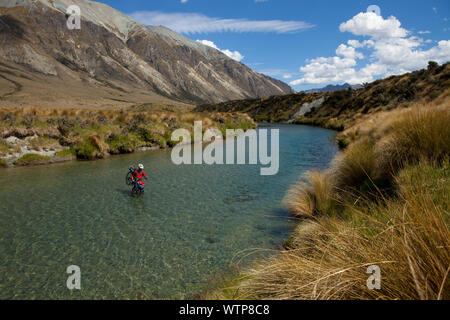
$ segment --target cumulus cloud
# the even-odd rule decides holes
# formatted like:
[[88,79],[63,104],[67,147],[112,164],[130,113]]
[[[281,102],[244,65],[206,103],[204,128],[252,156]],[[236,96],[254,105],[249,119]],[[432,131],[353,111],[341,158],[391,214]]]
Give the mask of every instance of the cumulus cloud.
[[314,26],[306,22],[300,21],[268,20],[229,19],[210,17],[197,13],[165,13],[157,11],[138,11],[130,14],[130,16],[139,22],[146,25],[161,25],[180,33],[188,34],[220,32],[261,32],[292,33],[302,31],[313,27]]
[[301,72],[305,73],[304,77],[290,82],[291,85],[321,84],[330,83],[339,83],[343,82],[354,83],[359,83],[367,81],[367,77],[362,79],[357,73],[353,67],[356,65],[355,59],[349,58],[343,58],[335,56],[326,58],[322,57],[310,60],[306,66],[300,68]]
[[217,47],[217,46],[214,42],[207,40],[196,40],[196,41],[213,48],[220,51],[232,59],[240,62],[244,57],[240,52],[236,51],[232,51],[228,49],[223,50]]
[[348,46],[344,44],[341,44],[336,50],[336,54],[345,58],[354,59],[360,59],[364,58],[364,55],[361,53],[356,51],[354,46]]
[[401,28],[401,23],[394,16],[390,16],[387,20],[373,12],[362,12],[357,15],[351,19],[346,22],[342,23],[339,28],[341,32],[348,32],[352,33],[356,35],[365,36],[370,36],[377,39],[384,38],[389,38],[404,37],[408,34],[407,30]]
[[[302,78],[290,82],[291,85],[323,84],[347,82],[353,84],[373,81],[378,77],[382,77],[404,73],[426,67],[428,61],[432,60],[442,64],[450,60],[450,40],[440,40],[436,46],[426,49],[424,45],[431,42],[411,35],[409,31],[401,27],[401,23],[393,16],[386,19],[372,12],[365,12],[357,15],[351,19],[341,24],[339,28],[341,32],[349,32],[357,36],[369,37],[369,40],[350,40],[345,44],[341,44],[336,50],[336,57],[321,57],[309,60],[306,65],[299,69],[304,73]],[[358,66],[358,60],[364,58],[361,50],[369,51],[369,64]]]

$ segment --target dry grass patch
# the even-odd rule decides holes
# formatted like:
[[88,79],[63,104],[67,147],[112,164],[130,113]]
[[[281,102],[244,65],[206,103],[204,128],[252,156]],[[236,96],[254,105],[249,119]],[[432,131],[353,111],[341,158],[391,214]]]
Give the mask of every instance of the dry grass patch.
[[[303,218],[282,251],[271,257],[263,259],[242,273],[240,280],[224,298],[253,299],[450,299],[450,232],[449,228],[450,190],[450,110],[447,105],[441,106],[428,105],[395,112],[393,119],[388,121],[383,117],[360,135],[336,160],[332,169],[325,172],[312,171],[289,190],[285,203],[294,216]],[[371,290],[367,289],[367,266],[378,265],[381,269],[381,290]]]
[[[413,167],[403,170],[398,180],[400,200],[388,200],[381,204],[372,203],[364,210],[352,204],[347,204],[347,219],[323,216],[315,221],[310,221],[296,235],[295,245],[277,255],[262,261],[243,273],[247,280],[240,282],[237,287],[240,298],[267,299],[450,299],[450,280],[448,274],[450,263],[450,234],[446,220],[450,205],[448,193],[449,177],[449,168],[425,165],[420,167]],[[368,276],[366,272],[369,265],[378,265],[381,269],[381,290],[369,290],[366,285]],[[435,189],[427,188],[430,183]],[[447,192],[446,198],[441,196]],[[417,180],[422,182],[416,185]]]
[[450,157],[450,105],[446,104],[440,107],[416,107],[399,115],[384,128],[388,133],[376,144],[377,162],[380,170],[387,171],[391,170],[395,171],[401,168],[406,164],[413,164],[425,159],[427,160],[440,162]]
[[284,201],[292,215],[303,218],[309,218],[319,213],[320,209],[324,209],[333,199],[334,183],[332,176],[329,172],[322,172],[315,170],[306,173],[306,182],[302,179],[290,188]]

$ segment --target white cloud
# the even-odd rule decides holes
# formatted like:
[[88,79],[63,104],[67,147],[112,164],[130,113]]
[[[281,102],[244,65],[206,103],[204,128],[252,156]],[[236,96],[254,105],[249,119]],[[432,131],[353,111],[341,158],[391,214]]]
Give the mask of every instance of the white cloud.
[[181,4],[182,2],[183,4],[188,2],[188,0],[181,0]]
[[327,58],[323,57],[316,58],[309,61],[310,63],[305,66],[300,68],[301,72],[305,73],[303,78],[290,82],[291,85],[323,84],[330,83],[338,83],[347,82],[352,84],[366,82],[370,79],[367,75],[359,74],[356,71],[353,67],[356,65],[356,59],[336,57]]
[[350,46],[354,47],[355,48],[359,48],[364,46],[364,44],[359,42],[358,40],[348,40],[347,44]]
[[[340,25],[340,32],[348,31],[357,36],[369,36],[371,39],[360,41],[355,39],[347,41],[347,44],[341,44],[336,50],[336,57],[321,57],[309,60],[306,65],[299,69],[304,73],[302,78],[290,82],[291,85],[324,84],[347,82],[353,84],[373,81],[376,78],[405,73],[425,67],[430,59],[439,63],[444,63],[450,61],[450,40],[439,41],[437,45],[424,50],[424,44],[431,42],[414,36],[409,36],[410,32],[402,28],[400,22],[393,16],[386,19],[373,13],[360,13],[348,21]],[[357,60],[364,58],[363,54],[355,49],[369,51],[369,63],[358,68]]]
[[285,74],[282,76],[284,79],[288,79],[292,78],[292,75],[291,74]]
[[232,59],[240,62],[244,57],[240,52],[236,51],[232,51],[227,49],[223,50],[222,50],[219,48],[217,46],[214,42],[207,40],[196,40],[196,41],[213,48],[220,51]]
[[138,11],[130,14],[130,16],[139,22],[146,25],[161,25],[180,33],[187,34],[221,32],[263,32],[290,33],[302,31],[314,27],[311,24],[301,21],[267,20],[230,19],[210,17],[196,13],[165,13],[157,11]]
[[244,57],[240,52],[236,51],[231,51],[227,49],[223,50],[221,50],[223,53],[232,59],[240,62],[240,61],[244,59]]
[[406,29],[401,28],[401,23],[393,16],[386,19],[372,12],[362,12],[357,15],[351,19],[346,22],[342,23],[339,28],[341,32],[350,32],[356,35],[365,36],[370,36],[377,39],[386,38],[406,37],[408,33]]
[[418,31],[418,34],[430,34],[431,32],[427,30],[423,30],[425,31]]
[[354,46],[348,46],[344,44],[341,44],[336,50],[336,54],[345,58],[356,59],[360,59],[364,58],[364,55],[361,53],[356,51]]

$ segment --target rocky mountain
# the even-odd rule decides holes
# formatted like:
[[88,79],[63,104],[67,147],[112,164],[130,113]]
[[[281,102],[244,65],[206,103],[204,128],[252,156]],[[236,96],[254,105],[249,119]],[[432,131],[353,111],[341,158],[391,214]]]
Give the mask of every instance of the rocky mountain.
[[[118,104],[155,103],[183,103],[192,104],[261,97],[293,93],[292,89],[284,83],[253,71],[242,63],[233,60],[217,50],[182,36],[164,27],[158,26],[144,26],[126,15],[102,3],[84,0],[0,0],[0,86],[0,95],[3,105],[58,104],[77,107],[91,103],[102,106]],[[81,30],[69,30],[66,25],[68,5],[77,4],[81,10]]]

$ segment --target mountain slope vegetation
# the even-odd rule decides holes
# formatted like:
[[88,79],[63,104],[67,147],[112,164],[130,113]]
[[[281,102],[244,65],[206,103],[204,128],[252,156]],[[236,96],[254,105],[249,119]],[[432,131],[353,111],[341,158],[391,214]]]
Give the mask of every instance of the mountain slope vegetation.
[[[332,92],[316,93],[298,93],[281,96],[275,96],[267,98],[230,101],[217,104],[208,104],[197,106],[196,111],[233,111],[246,112],[257,121],[264,122],[287,122],[301,124],[309,124],[342,131],[370,117],[379,112],[392,110],[399,107],[406,107],[414,103],[426,103],[436,100],[441,101],[450,95],[450,62],[440,66],[430,61],[429,68],[397,76],[393,76],[366,84],[363,89],[355,90],[349,89]],[[315,107],[310,104],[314,102],[318,102]]]

